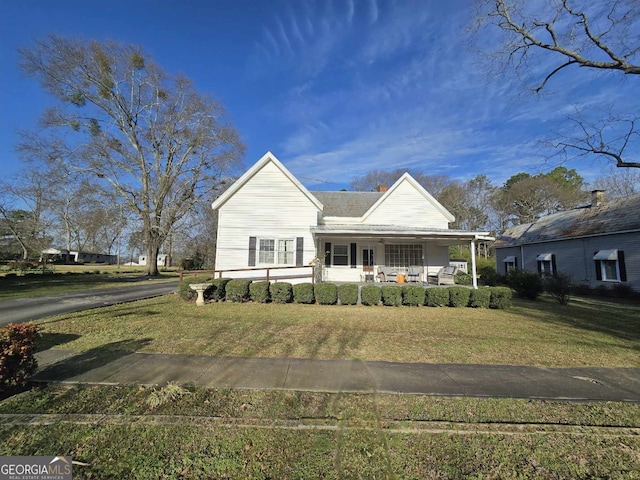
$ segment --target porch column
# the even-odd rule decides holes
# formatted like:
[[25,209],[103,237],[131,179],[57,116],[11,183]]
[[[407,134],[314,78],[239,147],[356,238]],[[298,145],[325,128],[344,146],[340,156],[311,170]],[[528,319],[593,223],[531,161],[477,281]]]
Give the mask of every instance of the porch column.
[[470,245],[471,262],[472,272],[472,286],[475,290],[476,289],[478,288],[477,281],[476,266],[475,247],[475,240],[471,240]]

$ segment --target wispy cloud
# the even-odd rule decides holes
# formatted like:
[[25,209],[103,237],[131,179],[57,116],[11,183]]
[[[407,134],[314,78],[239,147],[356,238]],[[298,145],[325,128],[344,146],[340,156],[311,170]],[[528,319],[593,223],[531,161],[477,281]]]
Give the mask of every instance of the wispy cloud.
[[[283,90],[266,100],[263,112],[269,122],[278,122],[286,133],[270,147],[297,175],[326,180],[339,179],[346,184],[354,177],[375,169],[413,168],[432,174],[446,174],[454,178],[467,179],[482,173],[500,183],[517,172],[551,168],[541,141],[577,105],[590,109],[607,101],[621,101],[626,92],[615,91],[615,86],[594,90],[588,78],[558,77],[553,89],[543,95],[521,95],[522,85],[510,74],[488,78],[477,66],[477,57],[469,50],[464,32],[469,21],[468,12],[446,3],[371,2],[355,2],[294,4],[285,22],[276,17],[266,19],[264,44],[269,56],[257,49],[257,54],[262,56],[264,70],[282,82]],[[540,65],[539,73],[544,72],[548,65]]]

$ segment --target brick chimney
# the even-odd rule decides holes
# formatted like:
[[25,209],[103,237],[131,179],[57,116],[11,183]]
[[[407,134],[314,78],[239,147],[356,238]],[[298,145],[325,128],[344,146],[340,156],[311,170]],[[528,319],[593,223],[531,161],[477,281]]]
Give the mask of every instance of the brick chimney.
[[603,190],[593,190],[591,193],[591,208],[596,208],[602,206],[605,202],[605,191]]
[[381,184],[377,186],[377,191],[380,192],[386,192],[388,190],[388,186],[385,184]]

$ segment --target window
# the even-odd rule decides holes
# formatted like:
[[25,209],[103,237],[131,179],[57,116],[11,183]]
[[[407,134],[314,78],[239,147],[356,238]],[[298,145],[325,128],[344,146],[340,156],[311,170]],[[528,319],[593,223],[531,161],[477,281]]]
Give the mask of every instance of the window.
[[549,275],[553,275],[556,269],[555,266],[555,255],[550,253],[545,253],[537,256],[536,260],[538,265],[538,273],[544,276]]
[[505,274],[508,273],[513,270],[517,270],[517,258],[514,256],[506,256],[503,261],[505,266]]
[[624,252],[621,250],[601,250],[596,252],[593,258],[595,260],[596,278],[601,281],[617,282],[626,281],[626,272],[624,260]]
[[334,245],[333,250],[333,265],[338,266],[345,266],[349,265],[349,260],[348,255],[349,249],[347,245]]
[[292,265],[294,262],[294,243],[293,239],[288,239],[284,240],[278,240],[278,265]]
[[258,263],[272,265],[293,265],[295,257],[295,244],[294,239],[275,239],[266,238],[262,239],[259,239],[258,250]]
[[405,245],[401,244],[390,244],[385,246],[385,265],[394,268],[407,268],[411,266],[423,266],[422,245],[418,244],[409,244]]
[[262,264],[274,264],[274,253],[275,239],[260,239],[259,244],[259,256],[258,261]]

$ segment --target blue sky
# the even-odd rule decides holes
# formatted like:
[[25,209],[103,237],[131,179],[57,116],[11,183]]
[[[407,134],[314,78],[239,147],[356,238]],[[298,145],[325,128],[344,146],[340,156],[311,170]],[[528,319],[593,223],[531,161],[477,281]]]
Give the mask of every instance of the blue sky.
[[[639,112],[640,98],[632,81],[604,73],[566,69],[552,81],[542,96],[522,95],[522,86],[509,74],[487,78],[465,30],[473,13],[470,0],[425,1],[385,0],[211,0],[207,1],[149,0],[94,2],[72,0],[0,1],[0,159],[5,175],[17,172],[21,166],[14,151],[18,130],[36,128],[39,113],[52,102],[32,79],[25,78],[19,70],[16,49],[50,33],[140,44],[167,72],[183,73],[195,81],[199,92],[212,94],[224,104],[247,146],[244,166],[249,166],[270,149],[304,184],[314,189],[346,189],[353,178],[374,169],[413,168],[428,174],[443,174],[462,181],[484,173],[498,185],[521,170],[533,173],[550,171],[558,162],[546,162],[540,141],[563,127],[561,121],[578,104],[591,106],[622,103]],[[592,161],[568,162],[589,181],[609,170],[607,163]],[[482,41],[490,46],[496,39],[484,37]]]

